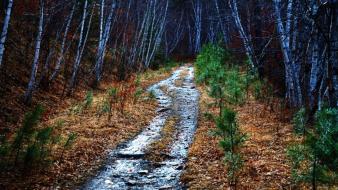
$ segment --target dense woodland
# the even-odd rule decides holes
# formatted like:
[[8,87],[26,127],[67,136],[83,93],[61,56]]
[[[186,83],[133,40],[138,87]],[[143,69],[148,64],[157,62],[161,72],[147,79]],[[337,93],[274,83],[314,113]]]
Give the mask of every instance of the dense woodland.
[[208,43],[220,43],[236,54],[246,54],[251,67],[259,70],[261,75],[269,75],[283,77],[284,81],[278,81],[284,90],[284,95],[290,105],[299,107],[305,105],[313,109],[320,107],[326,101],[331,107],[337,105],[336,91],[337,83],[337,24],[336,1],[252,1],[248,2],[236,1],[206,1],[199,0],[195,1],[34,1],[15,2],[11,1],[2,1],[1,6],[2,36],[1,34],[0,58],[3,75],[13,77],[3,77],[3,80],[15,80],[15,73],[8,71],[12,64],[21,64],[29,75],[24,95],[24,102],[30,104],[34,91],[47,88],[63,75],[64,85],[69,95],[80,81],[84,81],[91,85],[95,86],[99,84],[104,74],[115,74],[122,80],[131,72],[157,65],[156,59],[169,57],[173,55],[193,56],[200,51],[202,45]]
[[[246,135],[239,132],[235,120],[236,113],[223,104],[240,104],[238,100],[241,96],[231,90],[227,93],[227,88],[237,88],[236,83],[226,83],[233,80],[245,81],[247,86],[257,84],[252,80],[243,79],[235,73],[243,70],[269,85],[269,92],[273,97],[281,99],[285,108],[296,112],[294,122],[305,141],[303,149],[298,147],[290,150],[291,158],[295,161],[301,152],[312,152],[305,156],[303,161],[313,168],[319,167],[318,176],[314,168],[312,175],[305,175],[300,181],[309,181],[315,190],[317,181],[325,184],[337,182],[338,152],[337,148],[338,62],[338,0],[148,0],[0,0],[0,100],[0,147],[5,147],[5,141],[15,138],[16,146],[12,146],[12,153],[7,157],[3,148],[0,153],[17,164],[24,141],[23,135],[30,125],[35,125],[42,112],[38,104],[56,107],[68,98],[76,97],[77,93],[89,89],[100,89],[105,81],[116,81],[126,83],[149,69],[158,69],[172,62],[196,62],[197,82],[207,86],[219,109],[219,114],[215,122],[221,131],[215,133],[224,140],[222,147],[233,170],[239,168],[240,157],[237,150],[244,141]],[[235,144],[225,144],[229,141],[227,134],[240,135]],[[229,186],[236,186],[235,171],[230,176]],[[70,134],[63,147],[68,147],[75,137]],[[236,126],[229,131],[222,123],[226,123],[230,126]],[[111,96],[122,95],[111,90]],[[26,122],[21,130],[17,131],[22,122]],[[24,117],[24,112],[32,110],[32,112]],[[299,159],[294,166],[299,169]],[[237,162],[233,156],[238,154]],[[90,92],[86,98],[92,98]],[[222,69],[227,70],[223,76]]]

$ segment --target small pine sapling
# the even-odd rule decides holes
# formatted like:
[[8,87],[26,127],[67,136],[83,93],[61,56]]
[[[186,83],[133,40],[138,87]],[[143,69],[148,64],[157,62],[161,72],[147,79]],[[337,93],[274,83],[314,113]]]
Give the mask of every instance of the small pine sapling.
[[234,68],[228,69],[226,76],[225,88],[225,92],[228,103],[233,104],[239,104],[243,102],[244,98],[245,78],[242,76],[241,75],[238,68],[232,67]]
[[116,88],[112,88],[108,90],[108,101],[109,103],[108,108],[107,112],[108,110],[108,122],[112,121],[111,120],[113,110],[114,106],[114,104],[118,103],[117,102],[117,100],[118,96],[117,98],[118,90]]
[[81,102],[72,107],[70,111],[73,114],[80,114],[86,109],[90,108],[92,106],[93,102],[93,97],[94,99],[93,93],[92,91],[88,91],[86,94],[85,98],[84,98],[83,102]]
[[292,120],[294,132],[297,134],[303,134],[301,135],[305,136],[306,130],[306,125],[307,119],[306,110],[303,106],[296,114],[295,113]]
[[51,127],[47,127],[43,129],[42,129],[37,133],[36,138],[36,142],[38,146],[39,150],[39,161],[41,162],[45,160],[45,159],[48,155],[50,153],[47,148],[48,144],[51,142],[52,138],[53,128]]
[[85,97],[83,104],[83,108],[86,109],[92,106],[93,100],[93,91],[88,91]]
[[133,96],[133,102],[134,104],[137,103],[143,93],[143,89],[140,87],[138,87],[135,92]]
[[[292,164],[292,177],[296,184],[303,183],[311,183],[312,189],[316,189],[318,185],[337,185],[338,173],[338,153],[337,149],[338,145],[338,138],[337,140],[338,132],[338,108],[324,108],[316,113],[315,120],[314,129],[306,131],[305,140],[301,144],[297,144],[289,147],[287,152]],[[298,114],[302,116],[302,113]]]
[[[28,143],[34,135],[35,133],[35,128],[38,124],[44,111],[42,106],[38,105],[32,112],[29,112],[25,115],[22,126],[16,134],[16,135],[12,144],[12,149],[15,153],[15,162],[14,160],[15,165],[16,165],[20,155],[20,153],[25,142]],[[30,147],[31,151],[33,151],[34,147]]]
[[137,103],[137,102],[143,93],[143,89],[139,86],[141,86],[141,79],[140,75],[137,75],[135,82],[135,87],[136,87],[135,91],[133,95],[133,102],[134,104]]
[[63,159],[64,154],[65,150],[70,149],[74,143],[77,137],[78,136],[74,133],[70,133],[67,138],[65,142],[62,147],[62,151],[59,158],[60,163]]
[[220,143],[220,147],[224,150],[225,154],[224,159],[226,165],[228,169],[228,173],[227,173],[229,181],[230,186],[236,188],[236,183],[238,180],[238,173],[242,167],[243,163],[239,150],[241,146],[246,140],[246,135],[240,132],[236,119],[236,112],[227,108],[224,108],[221,113],[221,114],[216,120],[216,126],[217,128],[214,133],[217,136],[221,137]]
[[24,158],[24,163],[25,169],[31,168],[33,165],[37,160],[39,156],[39,149],[36,143],[32,143],[34,144],[29,144],[27,147],[26,152]]

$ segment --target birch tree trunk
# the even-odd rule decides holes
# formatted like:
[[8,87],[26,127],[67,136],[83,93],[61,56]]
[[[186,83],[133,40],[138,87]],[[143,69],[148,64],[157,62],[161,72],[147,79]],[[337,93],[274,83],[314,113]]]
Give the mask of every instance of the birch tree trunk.
[[44,16],[44,4],[43,0],[40,0],[40,15],[38,29],[38,33],[36,39],[35,52],[32,67],[30,78],[27,89],[24,95],[24,101],[26,104],[30,104],[32,99],[32,94],[35,88],[35,84],[38,67],[39,61],[40,51],[42,39],[43,30]]
[[249,39],[242,25],[241,20],[239,16],[238,8],[237,4],[237,0],[229,0],[228,3],[232,13],[232,15],[235,21],[235,24],[239,32],[241,38],[243,42],[246,52],[247,57],[248,57],[251,68],[257,67],[258,65],[256,57],[254,51],[252,43]]
[[5,48],[5,44],[8,31],[9,24],[11,16],[11,12],[13,4],[13,0],[9,0],[8,3],[8,5],[6,11],[6,15],[4,19],[4,22],[2,32],[0,38],[0,68],[1,68],[4,52]]
[[[293,58],[292,60],[292,51],[290,43],[290,29],[291,22],[291,18],[287,18],[286,27],[285,29],[281,17],[281,12],[280,8],[281,0],[274,0],[274,7],[276,19],[277,26],[277,30],[279,34],[280,43],[282,48],[282,51],[284,59],[285,72],[286,94],[286,98],[290,101],[290,105],[298,107],[302,105],[302,95],[299,78],[299,72],[295,63]],[[293,2],[292,0],[288,1],[287,11],[292,11]],[[287,17],[291,17],[291,13],[287,13]]]
[[220,9],[219,5],[218,0],[214,0],[215,5],[218,19],[219,24],[220,22],[221,29],[223,36],[224,42],[227,46],[228,44],[228,33],[225,26],[224,25],[223,19],[222,18]]
[[[96,85],[100,82],[102,74],[102,70],[104,58],[106,50],[106,46],[109,39],[110,34],[112,25],[113,15],[116,6],[116,2],[114,1],[111,6],[110,10],[109,15],[106,22],[105,21],[105,26],[103,31],[100,31],[100,38],[98,47],[97,51],[95,68],[94,69],[96,78],[95,83],[96,81]],[[103,20],[103,15],[101,15],[100,24],[101,25],[103,26],[104,18]],[[101,11],[101,14],[103,14],[103,11]]]
[[201,45],[201,39],[202,21],[202,4],[201,0],[191,0],[192,5],[194,14],[194,38],[194,53],[198,53],[200,51]]
[[81,22],[81,26],[79,40],[77,49],[76,54],[75,60],[73,65],[73,69],[71,79],[69,85],[69,94],[72,91],[75,84],[76,76],[78,72],[81,59],[81,51],[83,44],[85,21],[86,21],[88,5],[88,0],[85,0],[84,5],[82,17]]
[[160,45],[162,38],[166,22],[166,20],[168,8],[169,3],[168,0],[166,0],[166,2],[164,10],[162,12],[163,16],[162,14],[159,18],[163,18],[159,20],[159,26],[157,26],[157,32],[153,35],[155,35],[154,44],[146,65],[146,67],[149,67],[150,62],[152,61],[155,55],[155,53]]
[[64,61],[65,50],[65,46],[68,34],[71,24],[75,10],[77,4],[75,1],[73,5],[69,16],[67,22],[66,27],[64,32],[62,41],[59,55],[57,59],[56,66],[55,64],[55,69],[51,76],[49,80],[49,82],[53,82],[59,73],[61,68],[61,66]]

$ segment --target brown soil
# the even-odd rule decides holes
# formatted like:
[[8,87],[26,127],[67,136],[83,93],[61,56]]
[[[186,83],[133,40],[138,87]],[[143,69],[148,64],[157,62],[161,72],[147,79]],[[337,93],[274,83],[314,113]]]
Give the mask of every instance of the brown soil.
[[[238,113],[238,120],[241,131],[248,134],[248,138],[241,150],[244,160],[244,166],[240,174],[238,188],[236,189],[290,189],[290,168],[286,154],[286,148],[293,140],[292,127],[288,118],[291,114],[271,111],[264,102],[257,101],[250,97],[248,101],[243,105],[234,108]],[[186,166],[186,170],[181,179],[187,184],[189,189],[229,189],[226,174],[226,168],[223,162],[223,153],[221,149],[218,145],[218,139],[209,133],[216,127],[212,120],[208,120],[204,113],[209,112],[217,115],[217,109],[209,105],[214,101],[207,94],[205,87],[198,87],[201,93],[199,125],[195,135],[195,139],[189,151],[189,158]]]
[[[63,101],[55,94],[55,101],[46,99],[43,105],[54,105],[48,108],[41,125],[42,126],[62,121],[64,123],[62,127],[58,132],[63,136],[73,132],[77,134],[77,139],[71,149],[66,151],[61,161],[57,159],[61,153],[61,149],[56,149],[53,154],[54,162],[50,165],[42,170],[36,170],[24,173],[19,170],[11,170],[0,173],[0,189],[48,189],[52,188],[71,189],[84,182],[86,178],[95,173],[106,159],[109,151],[121,143],[131,138],[140,132],[151,120],[155,115],[155,111],[157,104],[155,100],[150,100],[146,98],[147,94],[145,92],[135,104],[130,93],[123,114],[116,110],[113,111],[112,118],[108,124],[107,116],[97,117],[97,110],[98,105],[106,94],[106,90],[121,83],[105,81],[100,87],[100,90],[94,91],[94,98],[93,105],[89,108],[80,113],[74,114],[70,110],[82,100],[86,91],[84,88],[76,93],[75,98],[69,98]],[[161,80],[168,77],[172,71],[165,71],[162,69],[157,71],[147,71],[141,75],[141,87],[144,89],[148,86]],[[13,104],[9,105],[1,101],[1,107],[8,107],[20,105],[18,112],[18,121],[22,120],[23,110],[28,110],[19,101],[11,100]],[[14,132],[21,122],[17,122],[4,126],[11,128]],[[43,92],[38,92],[38,97],[35,97],[35,101],[39,100],[40,96],[43,97]],[[47,97],[54,97],[50,91],[50,94],[46,94]],[[58,107],[54,102],[62,102]],[[2,123],[8,124],[6,121]]]

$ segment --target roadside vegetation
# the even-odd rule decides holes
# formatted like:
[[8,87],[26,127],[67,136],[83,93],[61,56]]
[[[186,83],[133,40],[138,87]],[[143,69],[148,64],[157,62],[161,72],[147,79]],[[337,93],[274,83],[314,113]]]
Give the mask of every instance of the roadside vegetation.
[[177,64],[172,63],[165,68],[161,68],[157,70],[149,70],[134,76],[127,81],[115,81],[102,84],[101,89],[86,91],[80,100],[73,100],[71,104],[62,110],[60,110],[53,114],[47,113],[51,108],[39,105],[31,111],[26,113],[21,125],[14,133],[7,132],[1,133],[0,140],[0,164],[1,170],[0,177],[7,180],[2,180],[1,184],[5,187],[10,186],[14,188],[48,188],[52,187],[73,188],[82,183],[89,176],[93,175],[100,167],[105,160],[110,150],[114,148],[119,144],[131,138],[140,132],[154,117],[157,103],[152,92],[147,92],[146,88],[152,84],[164,79],[170,75],[173,69]]
[[[201,92],[201,114],[199,120],[199,127],[196,133],[195,141],[190,149],[187,169],[182,178],[190,188],[202,188],[223,189],[228,187],[232,189],[255,188],[267,188],[290,187],[300,189],[327,187],[334,188],[337,182],[336,164],[337,160],[336,150],[337,142],[333,136],[337,135],[337,109],[325,108],[317,112],[312,122],[306,109],[302,108],[293,115],[293,111],[285,107],[283,100],[275,95],[272,85],[265,79],[259,77],[257,71],[248,69],[245,62],[241,65],[235,65],[231,55],[228,51],[219,45],[208,44],[203,47],[196,60],[196,80],[199,84],[199,88]],[[219,166],[221,160],[224,164],[224,168]],[[207,155],[214,155],[213,159]],[[206,180],[202,180],[202,174]],[[226,178],[220,177],[225,174]]]
[[197,72],[196,77],[198,83],[202,83],[206,86],[209,96],[214,99],[214,106],[218,108],[218,115],[212,115],[208,116],[216,123],[216,129],[212,131],[212,134],[218,137],[219,141],[219,146],[224,150],[224,157],[223,159],[226,167],[228,182],[229,186],[235,189],[237,188],[238,177],[243,165],[243,157],[240,152],[240,149],[246,139],[246,135],[240,131],[237,120],[236,111],[232,108],[235,106],[241,104],[245,101],[245,81],[248,77],[240,71],[240,68],[234,65],[231,65],[231,58],[230,53],[220,46],[209,44],[203,47],[200,54],[198,56],[196,62],[196,68]]

